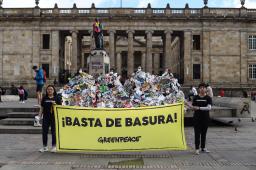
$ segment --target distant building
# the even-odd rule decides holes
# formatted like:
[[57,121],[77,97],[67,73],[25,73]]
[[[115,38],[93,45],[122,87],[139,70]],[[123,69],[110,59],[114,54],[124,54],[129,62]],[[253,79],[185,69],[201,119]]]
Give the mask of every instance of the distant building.
[[90,52],[94,47],[92,26],[95,16],[99,17],[104,26],[104,46],[111,59],[111,68],[115,68],[117,72],[125,76],[134,72],[139,65],[147,72],[159,74],[169,67],[184,85],[196,84],[202,81],[209,82],[216,87],[248,87],[255,86],[256,78],[256,9],[238,8],[189,8],[187,4],[184,9],[170,8],[169,4],[164,8],[151,8],[150,4],[147,8],[97,8],[93,5],[89,8],[79,8],[61,9],[56,4],[54,8],[46,9],[37,7],[33,8],[0,8],[0,85],[17,84],[21,83],[30,85],[35,82],[31,79],[33,74],[32,65],[39,65],[45,67],[49,74],[49,82],[55,79],[62,81],[64,73],[75,73],[78,69],[87,67],[86,61]]

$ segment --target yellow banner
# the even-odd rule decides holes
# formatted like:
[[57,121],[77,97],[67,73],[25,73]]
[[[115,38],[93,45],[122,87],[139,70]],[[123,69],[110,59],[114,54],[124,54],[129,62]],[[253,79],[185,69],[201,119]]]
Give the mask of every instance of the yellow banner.
[[177,103],[177,104],[161,106],[123,109],[116,108],[112,109],[106,108],[87,108],[68,106],[64,106],[54,105],[55,112],[56,132],[57,144],[56,142],[57,151],[71,152],[106,151],[135,151],[158,150],[186,150],[186,144],[184,132],[184,103]]

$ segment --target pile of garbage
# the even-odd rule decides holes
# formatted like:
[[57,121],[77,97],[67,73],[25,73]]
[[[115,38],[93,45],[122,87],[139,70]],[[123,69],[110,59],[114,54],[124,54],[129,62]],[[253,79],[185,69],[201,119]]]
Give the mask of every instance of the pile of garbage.
[[79,72],[79,74],[69,79],[69,83],[64,86],[59,92],[62,96],[62,105],[71,106],[93,107],[98,108],[128,108],[150,106],[157,106],[175,103],[180,101],[184,101],[184,93],[180,89],[180,85],[177,79],[173,77],[173,75],[167,71],[161,76],[153,75],[152,74],[143,72],[139,67],[137,72],[132,75],[129,79],[125,80],[123,85],[120,80],[121,76],[116,73],[112,71],[105,75],[101,75],[96,78],[84,72]]

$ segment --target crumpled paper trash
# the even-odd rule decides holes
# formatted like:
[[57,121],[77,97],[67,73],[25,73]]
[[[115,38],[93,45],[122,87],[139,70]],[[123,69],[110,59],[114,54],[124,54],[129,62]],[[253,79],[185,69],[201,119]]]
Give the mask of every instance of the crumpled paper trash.
[[144,72],[139,68],[138,71],[132,75],[129,79],[127,79],[123,85],[120,81],[121,76],[116,73],[111,72],[105,75],[101,75],[96,78],[88,74],[83,72],[79,72],[79,74],[69,79],[69,83],[64,86],[59,92],[62,96],[62,105],[73,106],[93,107],[102,108],[127,108],[149,106],[156,106],[170,104],[175,103],[180,101],[184,101],[184,93],[180,89],[180,85],[177,79],[173,77],[172,73],[165,72],[163,75],[159,76]]

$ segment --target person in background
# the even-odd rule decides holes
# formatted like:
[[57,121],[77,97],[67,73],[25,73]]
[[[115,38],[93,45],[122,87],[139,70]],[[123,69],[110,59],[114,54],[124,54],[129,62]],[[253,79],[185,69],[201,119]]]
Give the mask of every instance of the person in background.
[[18,89],[18,93],[20,100],[19,98],[20,103],[25,103],[24,98],[25,100],[25,91],[23,87],[24,86],[20,86]]
[[222,97],[224,97],[224,89],[222,87],[219,92],[219,96]]
[[213,92],[212,88],[209,83],[205,84],[207,85],[207,95],[212,98],[213,96]]
[[11,84],[11,89],[10,87],[11,95],[18,95],[18,91],[17,87],[14,86],[14,84]]
[[248,94],[246,90],[244,90],[242,91],[243,95],[243,98],[248,98]]
[[52,145],[51,152],[56,152],[56,137],[55,124],[55,120],[53,108],[53,104],[61,104],[61,101],[58,100],[58,97],[54,86],[52,85],[48,85],[46,89],[46,94],[43,98],[41,104],[41,117],[43,116],[42,132],[43,146],[44,147],[39,150],[40,152],[44,152],[48,151],[48,135],[49,127],[51,127],[52,141]]
[[190,101],[194,99],[192,98],[198,94],[196,88],[194,86],[190,86],[189,94],[188,95],[188,100]]
[[207,90],[206,87],[207,87],[205,83],[200,83],[198,87],[199,89],[199,94],[194,97],[192,104],[192,109],[194,110],[193,121],[194,125],[195,143],[195,154],[197,154],[197,156],[200,152],[199,148],[201,143],[201,151],[207,153],[209,153],[209,150],[205,147],[206,141],[206,137],[209,121],[210,119],[209,114],[210,109],[211,111],[212,102],[212,98],[206,94]]
[[36,74],[34,78],[34,79],[36,82],[37,88],[36,86],[36,91],[38,103],[39,104],[35,106],[40,106],[40,103],[42,99],[42,91],[44,84],[44,73],[42,68],[38,68],[37,66],[33,66],[32,68],[35,72]]

